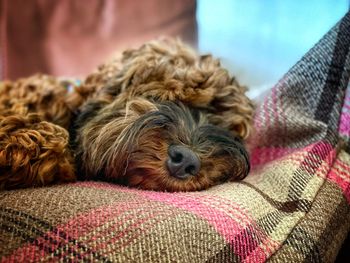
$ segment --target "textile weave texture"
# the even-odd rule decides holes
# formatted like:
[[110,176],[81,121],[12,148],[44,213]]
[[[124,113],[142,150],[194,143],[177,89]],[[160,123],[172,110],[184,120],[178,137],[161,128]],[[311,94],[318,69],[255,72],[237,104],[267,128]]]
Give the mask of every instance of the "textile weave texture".
[[85,182],[33,189],[0,192],[0,254],[3,262],[35,261],[92,262],[266,262],[333,262],[350,229],[350,157],[349,153],[350,117],[350,92],[347,88],[349,82],[350,64],[350,14],[348,14],[319,41],[276,85],[258,108],[255,118],[256,134],[251,140],[252,150],[251,156],[252,172],[244,181],[226,183],[201,192],[181,193],[165,193],[139,190],[101,182]]

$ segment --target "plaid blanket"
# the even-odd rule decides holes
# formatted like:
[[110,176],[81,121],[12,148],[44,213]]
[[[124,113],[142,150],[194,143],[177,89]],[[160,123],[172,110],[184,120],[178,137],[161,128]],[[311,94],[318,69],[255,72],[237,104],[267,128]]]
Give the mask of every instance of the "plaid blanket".
[[201,192],[183,193],[164,193],[137,190],[101,182],[86,182],[42,188],[0,192],[0,254],[3,262],[35,261],[142,262],[263,262],[269,260],[273,262],[328,262],[334,260],[350,228],[350,142],[350,89],[347,90],[350,70],[350,14],[348,14],[278,82],[258,109],[255,120],[256,134],[252,140],[252,172],[244,181],[226,183]]

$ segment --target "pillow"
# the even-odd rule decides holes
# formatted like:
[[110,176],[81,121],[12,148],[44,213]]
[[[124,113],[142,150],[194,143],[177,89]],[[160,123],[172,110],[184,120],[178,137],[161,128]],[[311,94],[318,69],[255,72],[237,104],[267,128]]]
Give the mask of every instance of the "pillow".
[[252,151],[251,155],[252,173],[242,182],[229,182],[201,192],[175,193],[144,191],[101,182],[82,182],[41,188],[0,192],[0,253],[3,262],[34,261],[74,261],[139,262],[257,262],[271,261],[288,262],[328,262],[334,260],[350,228],[350,154],[349,140],[350,128],[350,90],[346,94],[350,70],[350,15],[349,13],[284,76],[270,92],[258,109],[255,117],[256,135],[251,139]]

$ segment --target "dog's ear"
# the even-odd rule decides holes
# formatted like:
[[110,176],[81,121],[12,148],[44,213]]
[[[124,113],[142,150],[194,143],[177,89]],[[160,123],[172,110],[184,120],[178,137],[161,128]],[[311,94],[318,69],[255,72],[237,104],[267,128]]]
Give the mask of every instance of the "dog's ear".
[[75,180],[75,176],[72,155],[68,147],[68,133],[64,128],[47,121],[39,114],[34,113],[26,114],[27,109],[24,105],[21,110],[18,103],[16,107],[10,110],[2,110],[0,118],[0,135],[1,139],[0,144],[0,190],[5,189],[12,189],[25,187],[40,186],[48,185],[57,182],[71,182]]
[[211,103],[210,107],[211,111],[208,115],[209,120],[211,123],[234,132],[238,135],[243,139],[245,139],[252,133],[254,108],[255,107],[252,101],[245,95],[246,87],[239,85],[233,78],[232,84],[224,87],[217,91]]

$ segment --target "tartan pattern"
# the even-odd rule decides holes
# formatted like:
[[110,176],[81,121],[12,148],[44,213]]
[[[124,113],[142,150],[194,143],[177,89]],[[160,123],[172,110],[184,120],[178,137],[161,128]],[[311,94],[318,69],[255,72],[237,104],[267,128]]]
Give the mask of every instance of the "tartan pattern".
[[346,94],[350,70],[350,14],[348,14],[282,78],[259,107],[255,118],[256,134],[252,140],[252,172],[244,181],[226,183],[201,192],[183,193],[163,193],[133,189],[101,182],[84,182],[42,188],[0,192],[0,254],[3,262],[35,261],[142,262],[263,262],[268,260],[274,262],[329,262],[334,260],[350,228],[350,193],[349,116],[349,90]]

